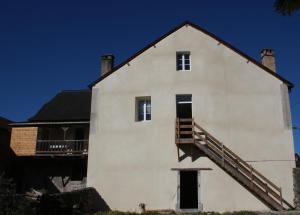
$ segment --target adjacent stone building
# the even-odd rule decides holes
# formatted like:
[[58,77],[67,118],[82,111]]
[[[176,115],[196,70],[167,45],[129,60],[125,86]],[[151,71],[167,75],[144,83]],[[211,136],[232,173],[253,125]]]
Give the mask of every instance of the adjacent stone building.
[[15,178],[17,179],[18,191],[22,193],[33,189],[42,193],[53,193],[70,191],[86,187],[87,161],[89,133],[90,110],[91,94],[91,90],[77,90],[75,91],[63,91],[59,93],[42,107],[37,113],[26,122],[12,123],[11,142],[10,146],[16,156],[15,163]]

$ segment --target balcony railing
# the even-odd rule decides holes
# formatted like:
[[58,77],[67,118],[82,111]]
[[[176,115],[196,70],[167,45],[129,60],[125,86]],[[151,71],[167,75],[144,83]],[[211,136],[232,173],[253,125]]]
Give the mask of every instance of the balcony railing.
[[87,154],[88,150],[88,140],[38,140],[37,143],[36,150],[36,154],[50,154],[69,155],[74,155]]

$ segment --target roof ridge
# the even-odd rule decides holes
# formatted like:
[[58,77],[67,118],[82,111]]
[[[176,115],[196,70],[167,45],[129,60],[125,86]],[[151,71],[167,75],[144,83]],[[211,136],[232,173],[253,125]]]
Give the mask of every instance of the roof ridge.
[[172,29],[168,32],[164,34],[160,37],[140,50],[115,67],[109,72],[100,77],[88,85],[90,89],[96,84],[110,75],[144,52],[146,51],[157,43],[181,28],[186,25],[189,25],[194,28],[200,31],[216,40],[225,46],[238,54],[246,59],[259,67],[268,73],[287,84],[290,90],[294,85],[292,83],[273,71],[262,64],[253,58],[243,52],[229,43],[223,40],[214,34],[195,24],[188,20],[186,20]]

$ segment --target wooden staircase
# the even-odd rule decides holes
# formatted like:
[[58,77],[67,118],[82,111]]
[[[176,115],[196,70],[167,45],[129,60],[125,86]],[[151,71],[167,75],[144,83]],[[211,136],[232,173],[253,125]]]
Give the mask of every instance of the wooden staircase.
[[200,150],[211,160],[238,182],[267,206],[272,210],[282,211],[283,210],[293,209],[294,207],[285,200],[282,196],[282,192],[281,188],[277,186],[260,173],[228,148],[225,145],[210,134],[195,122],[194,119],[182,119],[176,118],[176,142],[178,149],[178,156],[179,154],[179,149],[180,145],[184,145],[191,144]]

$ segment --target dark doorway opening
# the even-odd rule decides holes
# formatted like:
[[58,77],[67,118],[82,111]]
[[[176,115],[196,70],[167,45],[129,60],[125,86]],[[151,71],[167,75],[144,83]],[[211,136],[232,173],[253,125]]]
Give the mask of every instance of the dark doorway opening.
[[176,95],[176,106],[177,118],[192,118],[192,95],[186,94],[184,95]]
[[75,135],[75,140],[84,140],[84,128],[76,128]]
[[[182,119],[191,119],[192,117],[192,95],[188,94],[183,94],[181,95],[176,95],[176,108],[177,118]],[[190,139],[192,138],[192,134],[180,134],[180,138],[183,139]],[[192,130],[191,126],[186,126],[185,128],[181,128],[181,131],[189,132],[193,131]],[[181,125],[191,125],[192,123],[192,121],[183,121],[182,120]]]
[[198,209],[198,186],[197,171],[180,171],[180,209]]

